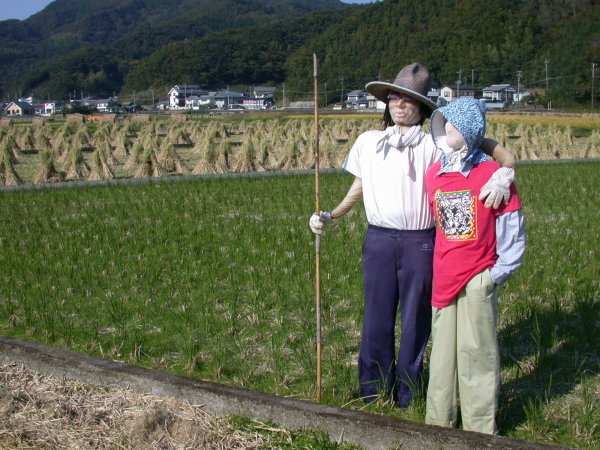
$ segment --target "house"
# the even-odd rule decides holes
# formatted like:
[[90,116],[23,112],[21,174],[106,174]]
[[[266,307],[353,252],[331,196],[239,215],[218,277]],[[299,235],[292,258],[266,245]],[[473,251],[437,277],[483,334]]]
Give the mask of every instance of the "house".
[[251,97],[249,98],[245,98],[242,100],[242,104],[245,109],[252,110],[259,110],[270,109],[275,106],[275,102],[272,97]]
[[272,99],[277,89],[275,87],[263,86],[257,86],[259,87],[254,87],[253,92],[253,96],[256,98],[270,98]]
[[446,102],[450,102],[458,98],[464,97],[475,98],[473,86],[465,84],[457,83],[458,84],[447,85],[443,86],[440,91],[440,95],[438,99],[439,104],[439,98]]
[[346,108],[361,109],[366,109],[369,105],[369,101],[367,98],[367,92],[360,90],[354,90],[347,93],[347,98],[345,102]]
[[119,104],[117,103],[116,98],[110,97],[107,99],[95,101],[95,106],[98,112],[103,113],[116,113],[120,112],[121,108]]
[[10,116],[17,115],[34,115],[34,106],[27,102],[21,101],[14,101],[9,103],[5,110],[6,114]]
[[386,105],[387,104],[379,100],[374,96],[372,94],[368,93],[366,98],[368,103],[368,109],[373,110],[381,111],[381,112],[385,111]]
[[234,104],[237,105],[242,104],[245,97],[244,94],[228,90],[223,90],[215,93],[214,98],[215,106],[224,109],[228,109],[230,105]]
[[171,88],[168,93],[169,99],[169,107],[172,109],[178,109],[186,107],[186,99],[191,96],[195,96],[199,97],[208,95],[209,94],[206,90],[201,88],[197,85],[192,85],[184,84],[182,85],[176,85]]
[[254,110],[261,110],[268,109],[272,108],[275,104],[273,97],[276,90],[276,87],[263,86],[253,87],[252,97],[247,97],[242,100],[242,104],[245,109]]
[[482,90],[482,97],[488,102],[492,102],[513,103],[516,91],[510,84],[496,84],[487,87]]
[[64,101],[49,100],[49,101],[44,102],[44,111],[41,115],[48,115],[61,114],[63,111]]
[[185,98],[185,108],[193,110],[198,110],[204,108],[210,108],[214,107],[214,94],[208,94],[204,95],[191,95]]

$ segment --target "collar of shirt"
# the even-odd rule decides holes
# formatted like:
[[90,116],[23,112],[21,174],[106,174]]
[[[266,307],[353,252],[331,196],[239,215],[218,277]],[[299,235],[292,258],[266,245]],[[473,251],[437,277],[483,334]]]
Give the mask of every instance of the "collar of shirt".
[[468,177],[471,171],[474,166],[470,160],[465,162],[461,164],[461,167],[457,170],[453,169],[453,164],[451,161],[447,161],[445,165],[443,157],[441,161],[441,166],[440,170],[436,174],[436,176],[446,173],[457,172],[461,173],[464,177]]

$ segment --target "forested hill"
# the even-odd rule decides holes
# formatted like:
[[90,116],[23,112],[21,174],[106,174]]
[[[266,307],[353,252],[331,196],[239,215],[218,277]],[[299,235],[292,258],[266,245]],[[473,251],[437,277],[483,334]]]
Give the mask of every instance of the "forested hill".
[[460,82],[481,87],[495,83],[516,83],[545,97],[556,104],[590,104],[593,64],[598,78],[600,56],[600,0],[423,0],[416,2],[389,0],[358,6],[348,6],[336,0],[173,0],[56,0],[43,11],[25,21],[0,21],[0,80],[3,97],[18,92],[63,97],[74,91],[84,91],[90,95],[123,94],[151,89],[158,92],[178,83],[192,83],[215,89],[229,85],[285,84],[289,98],[309,97],[312,86],[312,54],[316,51],[320,62],[320,80],[331,101],[337,100],[342,92],[363,87],[366,82],[379,78],[391,80],[402,65],[418,60],[430,67],[436,79],[443,84]]

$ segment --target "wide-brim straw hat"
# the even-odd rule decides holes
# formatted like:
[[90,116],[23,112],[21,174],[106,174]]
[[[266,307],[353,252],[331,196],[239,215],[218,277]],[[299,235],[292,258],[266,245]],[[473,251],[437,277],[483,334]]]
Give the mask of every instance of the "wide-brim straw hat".
[[378,81],[371,82],[366,85],[365,89],[379,100],[387,104],[388,102],[387,96],[389,92],[397,92],[406,94],[421,102],[431,109],[431,111],[436,110],[437,104],[427,97],[431,80],[429,71],[426,67],[419,63],[413,63],[400,70],[393,83],[382,82]]

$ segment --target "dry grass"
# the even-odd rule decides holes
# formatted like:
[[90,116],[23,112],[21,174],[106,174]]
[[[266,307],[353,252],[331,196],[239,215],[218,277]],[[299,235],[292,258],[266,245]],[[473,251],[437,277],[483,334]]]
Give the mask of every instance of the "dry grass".
[[15,365],[0,365],[0,447],[17,449],[34,448],[55,449],[80,448],[189,449],[226,449],[241,448],[248,449],[269,447],[268,438],[254,432],[242,432],[233,428],[226,419],[216,418],[203,411],[202,406],[133,392],[119,387],[98,387],[39,374]]
[[[287,119],[249,120],[204,119],[200,120],[152,120],[142,123],[126,122],[104,123],[93,125],[82,123],[47,124],[35,127],[25,124],[9,126],[0,133],[0,146],[3,154],[9,154],[13,162],[13,174],[3,183],[42,183],[58,180],[54,173],[66,173],[69,179],[104,179],[128,177],[150,177],[190,173],[195,174],[310,169],[314,166],[315,133],[313,120],[308,117],[295,116]],[[544,160],[600,157],[600,133],[592,117],[542,116],[500,116],[490,115],[487,134],[503,144],[521,160]],[[344,117],[329,116],[320,121],[321,168],[340,167],[352,144],[361,133],[369,129],[381,129],[379,117],[369,116]],[[41,161],[32,157],[51,150],[53,166],[48,167],[48,157]]]

